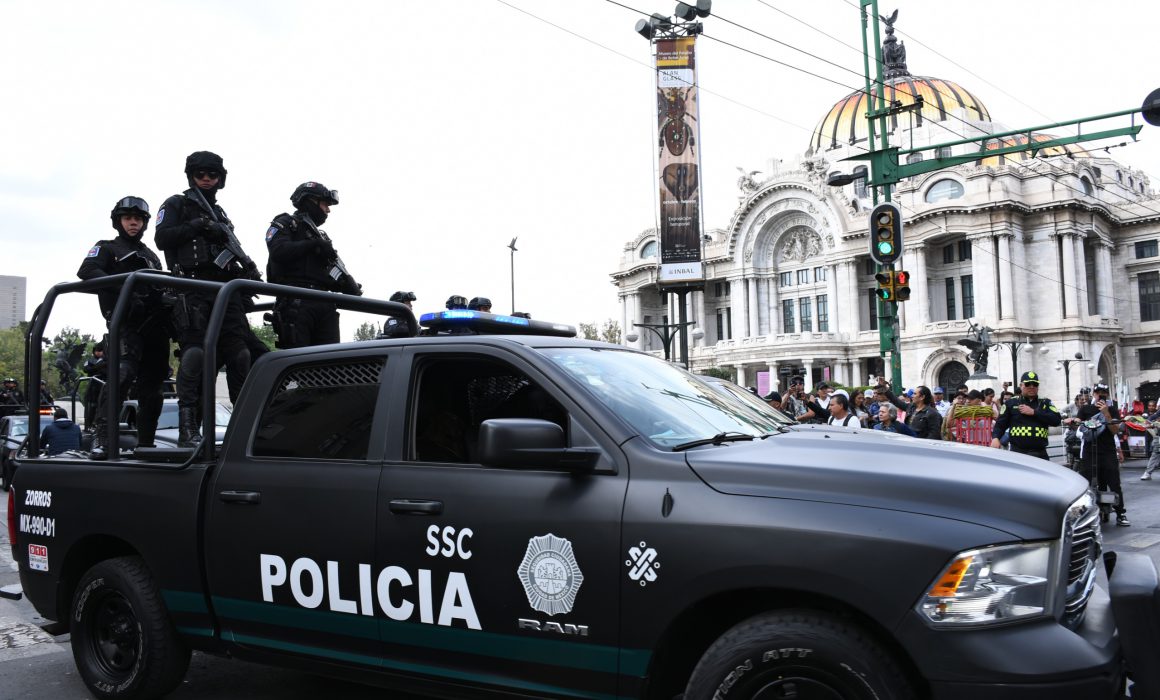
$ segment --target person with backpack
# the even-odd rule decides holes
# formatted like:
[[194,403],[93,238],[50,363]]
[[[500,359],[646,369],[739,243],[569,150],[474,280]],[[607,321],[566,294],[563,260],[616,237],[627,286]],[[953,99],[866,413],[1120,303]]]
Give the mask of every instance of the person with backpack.
[[849,400],[844,391],[839,390],[829,397],[828,410],[830,414],[828,425],[838,425],[844,427],[852,427],[856,428],[861,427],[861,422],[856,414],[850,411]]
[[1109,491],[1117,495],[1113,509],[1116,513],[1116,525],[1124,527],[1131,526],[1127,516],[1120,476],[1120,467],[1116,437],[1120,428],[1120,414],[1115,404],[1108,399],[1109,387],[1103,383],[1093,386],[1093,402],[1080,408],[1077,417],[1082,422],[1080,428],[1082,443],[1079,473],[1091,481],[1094,475],[1098,491]]

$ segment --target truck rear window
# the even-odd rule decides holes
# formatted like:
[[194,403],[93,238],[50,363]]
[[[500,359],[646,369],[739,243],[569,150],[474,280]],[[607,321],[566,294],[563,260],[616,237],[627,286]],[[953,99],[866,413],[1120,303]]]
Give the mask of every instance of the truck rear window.
[[306,459],[362,460],[367,458],[369,441],[385,358],[298,366],[286,371],[276,384],[263,412],[251,451],[253,456],[288,457]]

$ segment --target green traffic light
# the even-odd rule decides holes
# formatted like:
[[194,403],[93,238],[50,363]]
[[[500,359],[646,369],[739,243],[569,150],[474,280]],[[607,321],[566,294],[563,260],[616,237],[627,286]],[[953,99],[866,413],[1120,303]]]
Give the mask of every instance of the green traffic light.
[[882,300],[887,301],[891,300],[891,293],[889,289],[879,289],[877,292],[878,297]]
[[894,249],[892,243],[888,241],[883,241],[878,243],[878,252],[882,255],[889,255],[893,253]]

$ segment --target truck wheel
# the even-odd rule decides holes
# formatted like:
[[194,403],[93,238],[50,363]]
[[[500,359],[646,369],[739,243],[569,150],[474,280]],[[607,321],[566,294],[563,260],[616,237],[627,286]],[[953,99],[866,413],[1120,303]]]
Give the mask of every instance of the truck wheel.
[[71,644],[78,671],[89,689],[96,697],[104,699],[157,698],[167,693],[180,683],[189,667],[190,651],[177,636],[153,579],[140,557],[120,557],[101,562],[89,569],[81,579],[73,599],[71,611]]
[[913,700],[914,694],[894,660],[865,633],[836,617],[821,613],[800,610],[767,613],[738,624],[722,636],[706,651],[693,671],[684,695],[685,700],[769,700],[792,697],[804,700]]

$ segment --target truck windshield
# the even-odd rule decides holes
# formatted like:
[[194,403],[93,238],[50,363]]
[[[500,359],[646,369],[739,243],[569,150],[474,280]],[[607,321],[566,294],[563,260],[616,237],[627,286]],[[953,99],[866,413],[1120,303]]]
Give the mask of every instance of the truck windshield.
[[668,449],[691,441],[710,438],[723,433],[761,437],[777,431],[784,425],[772,416],[763,414],[727,392],[717,391],[693,375],[660,359],[638,353],[620,350],[579,348],[549,348],[540,351],[569,374],[598,400],[658,447]]

